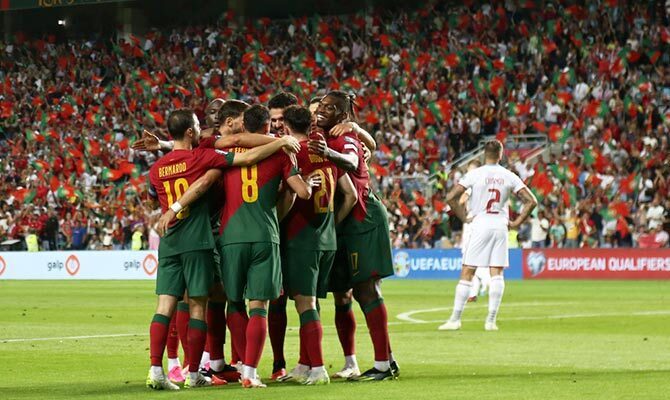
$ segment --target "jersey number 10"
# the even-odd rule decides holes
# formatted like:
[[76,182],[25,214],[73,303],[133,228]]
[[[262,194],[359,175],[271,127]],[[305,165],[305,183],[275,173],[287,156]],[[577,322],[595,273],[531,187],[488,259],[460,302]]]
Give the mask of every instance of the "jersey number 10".
[[[164,181],[163,183],[165,191],[167,195],[168,203],[168,208],[174,203],[175,199],[173,196],[171,187],[174,187],[174,192],[177,200],[182,196],[184,192],[188,189],[189,185],[188,181],[184,178],[180,178],[174,181]],[[182,209],[178,214],[177,212],[176,218],[180,220],[185,218],[189,216],[190,212],[188,205]]]

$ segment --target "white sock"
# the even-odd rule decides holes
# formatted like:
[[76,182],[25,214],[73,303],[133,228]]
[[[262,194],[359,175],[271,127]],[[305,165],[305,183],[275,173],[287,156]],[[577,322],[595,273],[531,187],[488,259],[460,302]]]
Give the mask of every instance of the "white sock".
[[490,282],[489,293],[489,304],[488,313],[486,321],[488,323],[495,323],[498,311],[500,306],[504,291],[505,285],[504,281],[503,276],[499,275],[491,278]]
[[480,288],[481,284],[481,281],[476,275],[473,279],[471,288],[469,293],[469,297],[476,297],[479,293]]
[[304,372],[310,370],[311,367],[308,365],[306,365],[298,363],[297,365],[297,369],[302,372]]
[[256,368],[245,365],[243,367],[242,377],[245,379],[256,379],[257,375],[257,370]]
[[164,377],[164,371],[162,366],[151,366],[150,369],[151,376],[154,378],[159,378]]
[[170,371],[175,367],[181,367],[181,364],[179,358],[168,358],[168,371]]
[[454,301],[454,305],[452,314],[449,320],[452,321],[460,321],[462,312],[463,312],[472,284],[470,281],[460,280],[456,287]]
[[347,356],[345,356],[345,368],[354,368],[358,366],[356,356],[354,353],[353,355]]
[[219,372],[223,370],[225,363],[225,359],[219,359],[217,360],[210,360],[210,368],[211,370]]
[[388,360],[384,361],[375,361],[374,364],[374,368],[380,371],[384,372],[389,370],[390,368],[390,364]]
[[200,368],[203,368],[207,362],[210,362],[210,356],[209,352],[205,351],[204,350],[200,361]]
[[191,383],[193,383],[197,381],[199,373],[199,371],[197,372],[189,372],[190,379]]
[[486,292],[488,287],[490,283],[491,277],[490,273],[487,269],[487,271],[483,273],[479,276],[481,283],[480,293],[483,294]]
[[322,364],[322,366],[314,367],[311,368],[310,375],[315,376],[321,373],[325,372],[325,368]]

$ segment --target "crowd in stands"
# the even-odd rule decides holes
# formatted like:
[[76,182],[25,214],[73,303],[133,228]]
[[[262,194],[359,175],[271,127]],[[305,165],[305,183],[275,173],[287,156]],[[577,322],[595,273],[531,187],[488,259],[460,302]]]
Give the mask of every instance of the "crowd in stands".
[[0,241],[35,235],[40,238],[40,248],[113,249],[137,247],[140,233],[145,247],[156,245],[156,211],[146,206],[146,172],[156,156],[129,148],[144,127],[159,132],[170,110],[191,106],[201,117],[206,103],[216,97],[264,103],[279,90],[291,91],[303,101],[334,88],[357,93],[358,122],[376,137],[378,146],[371,163],[376,188],[390,211],[393,246],[414,248],[459,247],[461,225],[445,205],[446,194],[464,172],[465,166],[448,170],[444,166],[489,136],[511,143],[521,134],[536,133],[548,135],[550,145],[541,157],[526,161],[521,153],[507,152],[506,165],[522,177],[540,200],[539,212],[518,233],[518,246],[659,247],[668,245],[670,162],[670,17],[661,2],[638,3],[609,0],[584,3],[515,1],[485,2],[430,2],[416,9],[400,11],[369,9],[353,15],[303,17],[284,20],[244,19],[226,11],[216,25],[187,27],[122,38],[99,37],[58,43],[53,36],[31,39],[19,33],[12,42],[0,43],[0,212]]

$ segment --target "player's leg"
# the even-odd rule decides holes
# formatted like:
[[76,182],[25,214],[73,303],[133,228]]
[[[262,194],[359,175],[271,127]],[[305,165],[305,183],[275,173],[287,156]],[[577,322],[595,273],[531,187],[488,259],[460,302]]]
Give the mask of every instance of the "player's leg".
[[235,382],[239,380],[240,375],[236,368],[230,365],[226,364],[224,352],[226,329],[226,307],[227,299],[224,288],[219,276],[217,276],[210,292],[209,300],[207,304],[208,343],[210,344],[210,366],[204,374],[212,379],[212,385],[219,385],[224,384],[227,382]]
[[172,316],[170,321],[168,338],[166,347],[168,358],[168,379],[174,383],[180,383],[184,381],[184,377],[182,373],[182,367],[179,358],[179,337],[177,329],[177,313],[175,312]]
[[505,285],[503,275],[503,269],[509,265],[509,260],[507,234],[506,230],[493,231],[494,239],[494,245],[493,250],[490,254],[490,265],[493,265],[490,269],[491,278],[489,292],[489,306],[488,313],[485,324],[485,330],[490,331],[494,331],[498,330],[496,322],[498,312],[503,296]]
[[147,387],[159,390],[165,389],[170,390],[179,390],[178,386],[169,381],[164,372],[162,364],[163,355],[165,350],[169,333],[169,328],[170,320],[176,307],[177,299],[185,290],[185,283],[182,269],[177,257],[164,257],[159,260],[159,265],[156,282],[156,293],[158,296],[158,304],[150,326],[150,355],[151,365],[146,382]]
[[480,279],[479,280],[481,283],[479,291],[479,296],[484,296],[486,293],[488,289],[490,282],[491,278],[490,269],[488,268],[478,268],[476,272],[476,277]]
[[328,288],[333,294],[335,309],[335,324],[339,341],[341,345],[345,359],[345,363],[342,369],[331,376],[335,379],[346,379],[360,375],[360,370],[358,366],[355,351],[355,340],[356,322],[354,313],[352,309],[353,300],[353,296],[351,288],[351,271],[348,265],[347,258],[347,253],[342,238],[338,237],[338,249],[335,254],[335,258],[329,276]]
[[182,374],[185,376],[188,372],[188,367],[189,363],[188,356],[188,324],[190,317],[188,302],[188,294],[184,292],[182,300],[178,302],[176,313],[176,326],[180,342],[184,353],[183,368]]
[[229,300],[227,306],[227,322],[231,335],[231,363],[240,373],[244,358],[244,353],[246,345],[246,330],[249,319],[244,301],[234,302]]
[[268,313],[268,331],[273,353],[273,366],[271,380],[277,380],[286,375],[286,364],[284,352],[284,345],[287,326],[287,298],[286,294],[282,294],[277,299],[270,301]]
[[185,387],[193,388],[211,385],[211,380],[203,375],[200,371],[200,362],[207,338],[206,307],[210,289],[213,285],[215,264],[212,250],[200,250],[181,254],[189,297],[189,308],[190,316],[188,333],[189,361],[189,373],[185,382]]
[[247,323],[249,319],[246,311],[246,307],[244,299],[244,290],[247,278],[247,273],[246,268],[241,268],[248,263],[249,253],[245,245],[235,244],[225,245],[219,236],[217,239],[217,247],[218,251],[221,256],[221,276],[228,300],[227,309],[227,321],[228,327],[231,333],[231,342],[239,361],[241,361],[237,372],[241,371],[245,355]]
[[481,286],[481,281],[478,276],[476,272],[471,282],[471,286],[467,301],[468,302],[475,302],[479,293]]

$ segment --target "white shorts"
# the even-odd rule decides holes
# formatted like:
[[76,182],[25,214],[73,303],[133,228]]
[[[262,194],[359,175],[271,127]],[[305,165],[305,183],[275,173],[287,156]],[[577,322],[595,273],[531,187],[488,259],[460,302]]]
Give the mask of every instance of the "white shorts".
[[501,229],[479,229],[472,227],[463,258],[463,265],[473,267],[509,267],[508,242],[508,231]]

